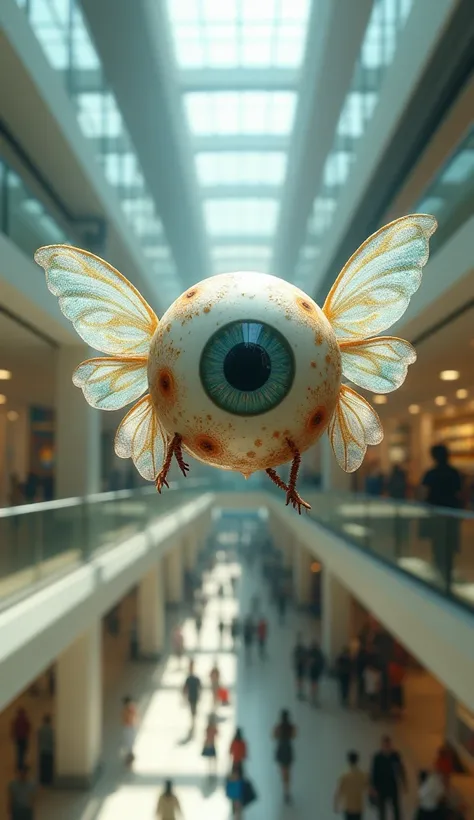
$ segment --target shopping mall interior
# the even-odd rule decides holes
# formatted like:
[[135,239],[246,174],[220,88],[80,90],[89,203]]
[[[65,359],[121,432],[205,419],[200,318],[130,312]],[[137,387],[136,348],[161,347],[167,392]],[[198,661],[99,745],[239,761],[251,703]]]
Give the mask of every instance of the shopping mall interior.
[[[472,0],[99,0],[0,0],[0,818],[11,820],[198,820],[328,820],[339,815],[349,820],[474,820],[474,17]],[[317,388],[303,375],[302,356],[278,331],[271,342],[296,381],[275,385],[268,413],[257,394],[275,365],[251,336],[220,336],[226,358],[212,376],[202,362],[215,360],[215,314],[271,331],[253,306],[243,320],[228,296],[225,308],[193,286],[217,274],[238,272],[236,304],[270,273],[286,282],[268,287],[269,314],[291,285],[309,313],[323,305],[340,270],[369,235],[407,214],[431,214],[438,223],[425,254],[422,283],[412,288],[388,333],[411,342],[417,352],[396,383],[374,378],[370,359],[361,378],[341,335],[342,375],[380,417],[384,439],[365,433],[358,468],[349,474],[339,467],[330,444],[343,433],[313,404],[308,425],[328,427],[331,437],[312,430],[302,454],[290,439],[301,415],[289,388],[316,396]],[[124,352],[126,312],[116,336],[123,348],[97,347],[80,316],[83,283],[66,297],[58,268],[45,273],[33,258],[38,247],[70,245],[105,259],[133,284],[159,318],[181,297],[204,299],[200,331],[179,361],[200,363],[184,376],[191,414],[212,403],[226,423],[223,443],[210,415],[198,419],[193,445],[170,429],[156,450],[176,458],[156,490],[155,450],[115,436],[130,402],[149,388],[150,430],[157,396],[176,391],[172,371],[151,372],[126,401],[102,398],[91,408],[71,377],[77,365],[91,356]],[[239,450],[236,429],[266,431],[265,420],[283,408],[287,419],[266,451],[287,453],[286,459],[264,461],[265,435]],[[260,350],[261,382],[253,358],[237,373],[227,362],[234,347]],[[111,318],[87,279],[90,325]],[[382,275],[412,275],[396,254]],[[234,471],[211,467],[232,450]],[[205,314],[213,316],[212,334],[203,340]],[[109,391],[128,390],[112,372]],[[193,317],[180,313],[183,339]],[[386,291],[395,303],[401,278]],[[80,385],[90,399],[94,375]],[[290,492],[299,465],[299,496]],[[132,338],[145,369],[148,355]],[[240,728],[246,746],[232,742]]]

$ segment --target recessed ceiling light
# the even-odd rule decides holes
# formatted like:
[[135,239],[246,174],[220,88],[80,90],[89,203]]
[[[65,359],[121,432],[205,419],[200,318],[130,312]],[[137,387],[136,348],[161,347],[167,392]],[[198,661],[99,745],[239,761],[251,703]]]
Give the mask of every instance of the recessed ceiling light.
[[420,406],[417,404],[411,404],[408,408],[409,413],[412,414],[418,414],[420,411]]
[[1,394],[0,395],[0,405],[2,405],[6,403],[7,399],[5,395]]
[[0,380],[7,380],[11,379],[12,374],[11,371],[4,369],[0,369]]
[[445,406],[447,403],[447,398],[444,396],[437,396],[434,401],[437,406]]
[[10,422],[14,422],[19,419],[19,414],[16,410],[11,410],[7,412],[7,418]]
[[440,372],[439,376],[441,380],[446,381],[454,381],[458,379],[460,375],[459,371],[455,370],[445,370]]
[[461,388],[456,391],[456,397],[459,399],[466,399],[468,396],[468,390],[464,388]]
[[383,395],[375,395],[373,398],[374,403],[377,404],[386,404],[387,402],[387,398],[386,396],[382,394]]

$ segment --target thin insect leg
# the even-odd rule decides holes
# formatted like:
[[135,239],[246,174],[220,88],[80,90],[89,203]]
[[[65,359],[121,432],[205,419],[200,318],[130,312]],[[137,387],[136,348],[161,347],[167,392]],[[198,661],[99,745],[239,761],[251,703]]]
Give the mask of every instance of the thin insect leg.
[[294,508],[297,509],[300,515],[302,507],[308,510],[312,508],[309,503],[303,500],[296,489],[296,484],[298,477],[299,470],[301,462],[301,456],[299,451],[291,440],[287,438],[287,442],[293,454],[293,458],[287,490],[287,495],[286,504],[289,505],[291,503]]
[[184,477],[186,477],[190,469],[189,464],[184,461],[182,450],[182,438],[180,434],[175,434],[172,445],[174,449],[174,454],[179,467]]
[[175,448],[175,444],[176,434],[170,443],[169,441],[167,445],[166,456],[163,465],[155,480],[155,483],[157,490],[160,494],[164,486],[169,487],[167,479],[168,474],[170,469],[171,463]]

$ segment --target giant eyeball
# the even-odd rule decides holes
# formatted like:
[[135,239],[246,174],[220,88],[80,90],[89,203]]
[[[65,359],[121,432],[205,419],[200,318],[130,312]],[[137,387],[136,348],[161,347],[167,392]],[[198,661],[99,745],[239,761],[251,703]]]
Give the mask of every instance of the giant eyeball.
[[336,406],[341,380],[341,361],[338,344],[331,326],[321,310],[307,295],[287,282],[266,274],[241,273],[219,275],[198,283],[183,294],[163,316],[152,339],[148,367],[148,379],[153,405],[163,426],[170,436],[179,428],[184,448],[200,461],[225,469],[237,470],[247,476],[255,471],[279,465],[292,458],[291,442],[301,453],[315,442],[326,428]]

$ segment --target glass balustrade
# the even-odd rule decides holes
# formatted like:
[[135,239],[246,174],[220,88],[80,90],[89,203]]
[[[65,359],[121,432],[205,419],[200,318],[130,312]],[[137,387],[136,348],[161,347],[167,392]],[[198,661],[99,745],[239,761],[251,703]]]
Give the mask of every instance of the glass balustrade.
[[[105,493],[92,496],[0,509],[0,601],[7,602],[31,585],[56,576],[148,529],[154,521],[207,492],[235,492],[252,494],[261,490],[272,492],[272,485],[257,474],[252,482],[244,483],[239,476],[228,475],[183,481],[172,484],[169,491],[158,496],[154,487]],[[313,505],[309,517],[360,549],[395,567],[452,600],[474,609],[474,512],[432,507],[422,503],[397,501],[387,498],[375,498],[357,494],[315,491],[312,486],[301,487],[301,494]],[[274,496],[284,504],[285,499],[280,490],[274,488]]]
[[474,512],[433,507],[422,503],[397,501],[387,498],[375,498],[357,494],[341,494],[325,492],[305,492],[301,492],[312,504],[311,517],[360,548],[391,564],[451,598],[474,609]]

